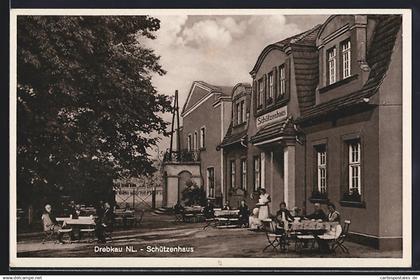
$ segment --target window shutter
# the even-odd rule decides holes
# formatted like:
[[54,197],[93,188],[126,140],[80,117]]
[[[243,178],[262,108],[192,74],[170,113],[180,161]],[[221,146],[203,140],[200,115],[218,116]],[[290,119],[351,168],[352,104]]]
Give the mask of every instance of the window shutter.
[[278,72],[277,67],[274,67],[273,70],[273,86],[274,90],[273,95],[273,101],[275,102],[276,98],[277,100],[278,92]]
[[257,92],[258,90],[257,85],[258,85],[256,80],[254,78],[253,85],[253,108],[254,114],[256,113],[257,109],[257,104],[258,92]]
[[264,90],[263,103],[263,107],[267,106],[266,105],[266,102],[268,87],[267,74],[264,74]]
[[288,98],[289,98],[290,94],[290,58],[287,58],[284,65],[285,65],[285,97]]

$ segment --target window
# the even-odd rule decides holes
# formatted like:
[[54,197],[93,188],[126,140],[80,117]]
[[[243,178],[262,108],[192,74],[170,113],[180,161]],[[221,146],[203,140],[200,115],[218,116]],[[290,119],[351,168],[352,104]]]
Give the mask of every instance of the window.
[[207,168],[207,196],[210,197],[214,198],[215,196],[215,184],[214,173],[214,169],[212,166],[211,168]]
[[241,121],[244,122],[246,121],[246,114],[245,101],[243,100],[242,99],[240,108],[241,110]]
[[349,154],[349,192],[353,194],[356,190],[360,196],[361,194],[361,148],[360,141],[351,141],[353,142],[349,142],[348,148]]
[[328,72],[329,84],[332,84],[336,82],[336,48],[334,47],[327,51],[328,63]]
[[241,122],[240,117],[241,119],[240,105],[239,101],[237,104],[236,102],[236,124],[240,124]]
[[279,91],[280,97],[284,96],[284,95],[286,91],[286,83],[285,70],[285,66],[284,64],[280,66],[279,70],[279,74],[280,84]]
[[317,190],[322,194],[328,193],[327,192],[327,167],[326,163],[327,159],[326,150],[326,145],[319,145],[321,146],[317,146],[316,150],[317,158]]
[[205,127],[202,127],[200,130],[200,148],[205,148]]
[[246,159],[241,159],[241,188],[244,190],[248,189],[247,188],[247,164]]
[[245,108],[245,103],[243,100],[236,103],[236,124],[241,124],[246,121]]
[[191,134],[188,134],[187,141],[187,150],[190,151],[192,150],[192,138]]
[[254,189],[255,191],[259,189],[261,185],[261,168],[260,170],[261,164],[261,160],[259,156],[255,156],[257,157],[254,157]]
[[274,82],[273,73],[269,73],[268,76],[268,88],[267,103],[271,103],[273,101],[274,91]]
[[342,51],[342,56],[343,74],[343,80],[351,75],[351,44],[350,40],[346,40],[346,41],[342,43],[341,47]]
[[194,137],[193,141],[194,139],[193,143],[194,142],[193,144],[194,150],[198,150],[198,134],[196,130],[194,133]]
[[230,163],[230,170],[231,184],[231,188],[236,188],[236,183],[235,179],[236,175],[236,167],[235,162],[233,159]]
[[263,105],[264,91],[264,84],[263,79],[260,79],[258,83],[258,87],[257,100],[257,108],[259,108]]

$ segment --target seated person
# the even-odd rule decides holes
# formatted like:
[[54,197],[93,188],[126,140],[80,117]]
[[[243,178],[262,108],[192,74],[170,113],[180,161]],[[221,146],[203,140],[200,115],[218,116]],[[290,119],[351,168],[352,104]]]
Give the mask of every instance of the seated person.
[[205,208],[204,206],[203,213],[206,219],[209,219],[214,218],[214,208],[212,203],[211,200],[207,200],[207,201]]
[[327,204],[328,210],[327,220],[330,222],[336,222],[340,223],[340,214],[336,209],[335,205],[333,203],[329,203]]
[[175,205],[174,204],[173,210],[174,208],[174,213],[177,214],[182,214],[185,209],[180,200],[179,199]]
[[249,215],[249,225],[250,229],[260,229],[258,228],[262,227],[262,223],[260,219],[258,218],[259,210],[258,208],[254,208],[250,217]]
[[96,216],[101,217],[103,215],[104,209],[104,203],[101,199],[96,205],[95,208]]
[[326,214],[324,212],[321,207],[320,203],[315,203],[314,206],[314,212],[306,217],[308,219],[312,219],[325,221],[327,218]]
[[232,209],[230,205],[230,202],[227,200],[222,209],[223,210],[231,210]]
[[247,227],[249,222],[249,216],[250,212],[248,207],[244,199],[240,202],[239,211],[239,222],[241,226],[243,226]]
[[280,204],[280,208],[277,212],[275,217],[276,223],[277,221],[278,225],[284,227],[287,222],[291,222],[293,221],[293,217],[290,212],[286,207],[286,203],[285,202],[281,202]]
[[96,234],[99,243],[104,243],[106,242],[105,237],[105,232],[112,232],[113,226],[113,218],[114,218],[112,210],[109,203],[105,201],[104,206],[104,211],[101,217],[98,217],[98,220],[96,224],[95,234]]
[[72,211],[71,215],[72,219],[78,219],[79,217],[80,215],[81,217],[81,208],[80,204],[77,204],[72,210]]
[[51,232],[58,235],[58,242],[63,245],[62,239],[62,235],[59,231],[61,228],[52,212],[52,208],[50,204],[46,204],[44,212],[41,218],[42,219],[44,232]]

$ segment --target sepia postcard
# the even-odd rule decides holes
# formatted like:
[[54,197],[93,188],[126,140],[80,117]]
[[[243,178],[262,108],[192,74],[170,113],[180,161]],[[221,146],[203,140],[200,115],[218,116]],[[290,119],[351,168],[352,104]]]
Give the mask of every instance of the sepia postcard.
[[10,164],[10,267],[55,267],[82,268],[86,267],[177,268],[254,268],[411,267],[411,11],[400,9],[316,10],[248,9],[141,9],[108,10],[90,9],[11,9]]

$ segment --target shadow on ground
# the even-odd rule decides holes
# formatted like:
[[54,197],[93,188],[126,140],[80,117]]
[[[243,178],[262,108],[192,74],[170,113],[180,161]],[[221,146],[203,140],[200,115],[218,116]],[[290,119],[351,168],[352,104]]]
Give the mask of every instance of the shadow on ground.
[[[41,244],[42,234],[18,235],[18,242],[17,247],[18,257],[153,257],[239,257],[243,258],[252,257],[274,257],[285,258],[308,257],[318,258],[323,257],[380,258],[391,258],[402,257],[402,251],[381,251],[354,243],[349,242],[345,243],[351,254],[346,254],[340,251],[333,254],[321,254],[316,250],[307,250],[300,252],[295,252],[293,242],[287,252],[278,252],[270,250],[263,252],[263,248],[267,245],[265,234],[261,232],[255,232],[244,229],[221,229],[209,228],[203,230],[204,223],[175,223],[172,216],[162,215],[156,215],[149,211],[144,217],[142,224],[138,228],[127,230],[116,230],[113,235],[113,241],[105,244],[90,243],[86,241],[68,244],[56,244],[52,242]],[[112,248],[118,251],[112,253]]]

